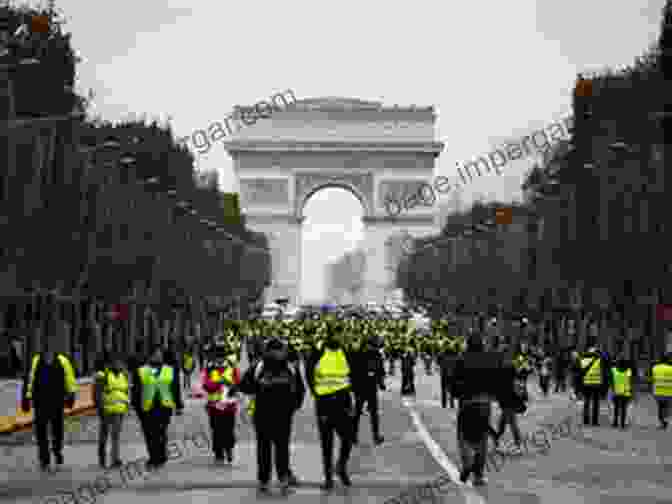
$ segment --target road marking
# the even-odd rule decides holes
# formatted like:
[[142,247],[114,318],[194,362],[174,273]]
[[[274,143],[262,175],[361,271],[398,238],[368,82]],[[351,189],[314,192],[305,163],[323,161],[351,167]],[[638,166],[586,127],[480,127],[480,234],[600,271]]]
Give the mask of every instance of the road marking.
[[401,401],[408,410],[419,436],[432,456],[461,492],[464,495],[466,504],[487,504],[483,497],[470,487],[464,485],[459,482],[459,470],[448,457],[436,441],[431,436],[411,403],[408,399],[405,398]]

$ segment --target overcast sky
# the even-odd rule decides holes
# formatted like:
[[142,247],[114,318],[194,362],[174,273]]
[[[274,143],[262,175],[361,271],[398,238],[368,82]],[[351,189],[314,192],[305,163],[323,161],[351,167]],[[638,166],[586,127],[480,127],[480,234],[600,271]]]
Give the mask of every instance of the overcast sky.
[[[338,96],[380,101],[388,105],[435,105],[438,114],[437,137],[447,145],[439,160],[437,174],[455,176],[455,163],[477,157],[509,138],[519,138],[570,113],[571,91],[577,73],[630,64],[658,36],[664,0],[562,0],[528,0],[476,2],[394,2],[374,0],[325,3],[305,0],[225,2],[206,0],[130,0],[102,1],[60,0],[57,5],[65,11],[74,46],[85,60],[79,66],[79,89],[96,91],[95,111],[106,119],[117,120],[145,112],[150,117],[169,117],[179,138],[225,117],[236,104],[249,105],[290,87],[298,98]],[[322,268],[326,261],[356,244],[362,209],[352,195],[337,191],[320,191],[307,203],[304,277],[312,280],[302,286],[307,295],[317,295],[323,291]],[[503,167],[504,175],[484,177],[465,188],[461,199],[467,203],[477,195],[511,199],[517,191],[528,162],[522,160]],[[224,190],[235,190],[230,160],[221,144],[199,159],[201,169],[217,169]],[[334,204],[340,209],[334,217]]]

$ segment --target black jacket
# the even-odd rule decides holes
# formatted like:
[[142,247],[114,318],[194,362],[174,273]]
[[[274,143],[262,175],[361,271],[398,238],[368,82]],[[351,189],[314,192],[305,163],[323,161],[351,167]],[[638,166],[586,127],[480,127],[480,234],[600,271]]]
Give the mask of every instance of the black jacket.
[[[32,387],[32,404],[36,409],[45,408],[58,408],[62,409],[67,395],[65,383],[65,370],[61,364],[56,355],[53,362],[47,371],[48,375],[43,381],[45,369],[47,366],[42,358],[38,362],[35,373],[35,378]],[[27,392],[28,382],[30,379],[30,367],[28,373],[24,378],[22,392],[25,399]]]
[[[311,353],[306,366],[306,379],[309,388],[315,397],[315,369],[324,354],[324,346],[320,350],[316,349]],[[350,371],[349,377],[351,381],[352,389],[359,389],[360,384],[354,382],[358,375],[353,371],[355,368],[355,360],[352,355],[343,348]]]
[[353,390],[357,393],[373,389],[374,390],[385,385],[385,371],[382,356],[378,350],[372,350],[366,349],[356,353],[352,356],[353,366],[352,370]]
[[453,377],[454,381],[454,385],[455,395],[461,399],[466,400],[483,395],[488,395],[494,398],[502,396],[502,380],[503,376],[502,369],[502,360],[500,355],[494,352],[466,352],[456,363]]
[[[279,415],[286,414],[292,414],[302,407],[306,392],[306,388],[300,373],[297,369],[287,361],[275,362],[265,359],[249,367],[244,374],[237,389],[242,393],[255,396],[255,420],[272,421]],[[291,374],[289,378],[293,381],[289,387],[285,386],[287,373]],[[260,373],[256,372],[259,364],[263,366]],[[277,376],[279,385],[272,384]]]

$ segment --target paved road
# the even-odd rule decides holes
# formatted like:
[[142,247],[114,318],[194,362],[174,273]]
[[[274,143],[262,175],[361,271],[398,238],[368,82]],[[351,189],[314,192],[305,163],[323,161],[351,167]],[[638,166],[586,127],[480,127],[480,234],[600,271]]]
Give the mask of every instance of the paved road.
[[[576,502],[619,504],[636,500],[638,504],[671,503],[672,483],[669,479],[672,457],[670,432],[657,431],[650,404],[644,399],[635,416],[639,425],[626,432],[612,430],[604,418],[602,427],[583,430],[573,437],[551,441],[550,448],[532,447],[521,457],[510,459],[488,474],[489,486],[483,490],[461,489],[452,484],[443,485],[443,496],[433,502],[451,503],[486,502],[490,504],[528,503],[565,504]],[[360,434],[361,443],[354,451],[350,466],[354,486],[347,491],[339,487],[329,496],[322,495],[318,487],[322,480],[320,455],[312,401],[308,401],[296,419],[292,463],[303,484],[290,499],[292,503],[382,502],[403,492],[411,485],[420,485],[439,476],[448,468],[449,475],[458,462],[454,426],[455,411],[440,408],[438,375],[426,376],[418,367],[417,400],[403,404],[399,394],[399,377],[388,378],[389,392],[383,394],[383,432],[387,442],[378,448],[372,445],[368,416],[363,416]],[[58,502],[47,498],[97,480],[112,488],[95,500],[113,504],[129,501],[164,504],[187,498],[194,503],[218,498],[245,503],[261,502],[256,493],[256,464],[251,427],[245,424],[239,424],[234,467],[215,467],[201,437],[174,446],[173,453],[184,452],[183,458],[170,462],[163,471],[144,480],[129,481],[118,472],[105,475],[96,466],[96,418],[84,419],[81,434],[73,434],[65,451],[66,468],[56,474],[42,475],[35,470],[35,446],[6,447],[0,466],[0,502]],[[546,400],[535,394],[529,413],[521,418],[522,430],[530,432],[576,414],[566,395],[557,394]],[[175,418],[171,427],[171,439],[182,440],[207,425],[201,401],[189,400],[183,417]],[[129,418],[124,431],[123,458],[129,461],[146,454],[134,419]],[[80,498],[81,503],[92,504],[94,499]]]

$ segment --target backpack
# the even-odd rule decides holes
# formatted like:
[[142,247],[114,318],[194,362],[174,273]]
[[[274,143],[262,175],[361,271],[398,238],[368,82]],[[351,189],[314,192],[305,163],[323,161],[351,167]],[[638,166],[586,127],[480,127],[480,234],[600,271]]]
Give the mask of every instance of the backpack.
[[294,370],[291,365],[287,364],[284,369],[289,376],[289,380],[285,380],[273,379],[277,377],[272,377],[270,373],[264,374],[265,369],[264,369],[263,360],[256,364],[254,372],[254,378],[258,385],[263,391],[267,392],[274,387],[288,384],[292,395],[296,395],[296,375]]

